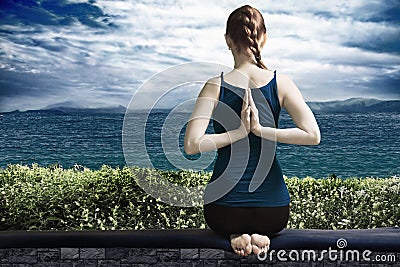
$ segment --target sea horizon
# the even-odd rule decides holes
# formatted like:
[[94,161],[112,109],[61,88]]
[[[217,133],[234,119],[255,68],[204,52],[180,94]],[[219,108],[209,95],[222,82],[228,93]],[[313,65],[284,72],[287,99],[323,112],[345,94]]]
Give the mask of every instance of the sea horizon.
[[[76,164],[93,169],[98,169],[105,165],[112,167],[122,167],[127,166],[122,145],[122,127],[124,118],[124,114],[92,114],[78,113],[74,114],[30,113],[11,113],[0,117],[0,154],[4,155],[0,160],[0,168],[6,168],[8,164],[28,164],[36,163],[40,166],[46,166],[58,164],[66,168],[71,168]],[[321,143],[316,146],[300,146],[277,143],[276,153],[284,174],[288,177],[295,176],[301,178],[309,176],[316,178],[328,177],[333,175],[340,178],[359,177],[391,177],[400,175],[400,168],[397,164],[400,160],[398,133],[400,125],[400,113],[372,113],[367,114],[359,113],[332,113],[315,115],[321,131]],[[137,167],[148,167],[148,161],[143,160],[146,155],[155,169],[180,171],[171,164],[165,155],[160,137],[162,122],[166,115],[162,113],[156,113],[148,118],[146,134],[146,154],[136,152],[138,160]],[[282,111],[279,122],[279,128],[285,128],[294,126],[289,115]],[[179,147],[175,149],[177,153],[189,158],[191,157],[183,152],[183,143],[184,127],[180,130],[179,139]],[[214,164],[209,164],[203,171],[211,172]],[[171,143],[177,142],[178,138],[173,138],[164,142]],[[164,126],[165,130],[174,129],[174,125],[168,127]],[[185,114],[175,114],[177,119]],[[211,123],[207,131],[212,132]]]

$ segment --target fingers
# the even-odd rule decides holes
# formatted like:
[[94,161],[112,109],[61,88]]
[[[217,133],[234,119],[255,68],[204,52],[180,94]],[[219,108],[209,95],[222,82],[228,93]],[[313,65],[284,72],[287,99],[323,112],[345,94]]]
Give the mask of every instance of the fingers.
[[244,123],[249,123],[251,118],[250,119],[251,108],[252,107],[248,106],[243,108],[241,113],[242,119],[242,121],[246,122]]
[[251,108],[249,104],[249,100],[248,97],[249,93],[248,90],[245,90],[245,94],[244,94],[242,107],[241,116],[241,121],[242,119],[244,129],[248,132],[250,131],[251,123],[251,118],[250,116],[251,112]]
[[245,91],[244,98],[243,96],[242,110],[244,110],[248,107],[250,107],[252,111],[256,112],[257,111],[258,111],[251,93],[251,89],[249,88],[248,87]]
[[246,110],[245,116],[246,114],[246,120],[249,120],[250,122],[250,117],[251,107],[249,106],[248,105],[246,109],[245,112]]
[[248,93],[248,98],[250,108],[251,106],[252,111],[256,111],[257,109],[251,93],[250,88],[247,89]]
[[254,124],[258,124],[258,110],[256,106],[250,90],[250,88],[247,89],[249,93],[248,94],[249,107],[250,107],[252,115],[251,118],[252,123]]
[[248,107],[249,100],[248,96],[249,94],[248,90],[245,90],[245,93],[243,99],[242,110]]
[[254,105],[254,103],[250,89],[251,88],[247,88],[249,100],[250,105]]
[[248,106],[246,111],[245,118],[245,126],[247,131],[249,132],[251,128],[251,110],[250,106]]

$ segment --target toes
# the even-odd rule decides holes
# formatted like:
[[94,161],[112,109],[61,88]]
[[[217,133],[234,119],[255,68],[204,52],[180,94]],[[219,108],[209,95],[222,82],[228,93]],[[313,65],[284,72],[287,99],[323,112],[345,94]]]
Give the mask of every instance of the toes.
[[252,254],[251,253],[252,251],[252,247],[251,243],[247,245],[245,249],[246,255]]
[[254,253],[255,254],[259,254],[260,252],[260,248],[258,246],[254,245],[252,245],[252,250]]
[[269,245],[262,247],[260,254],[265,253],[267,253],[269,249]]
[[260,254],[266,253],[266,247],[264,247],[266,246],[262,247]]
[[254,254],[261,255],[259,254],[267,253],[267,252],[269,248],[270,240],[267,236],[254,233],[254,234],[251,235],[251,242],[253,249]]
[[242,249],[239,248],[237,251],[239,251],[237,253],[238,255],[242,255]]
[[258,247],[258,251],[261,251],[262,249],[263,248],[269,246],[270,242],[270,240],[267,236],[263,235],[260,235],[255,233],[251,235],[251,243],[256,246]]
[[231,242],[231,246],[235,253],[242,256],[246,256],[250,254],[252,250],[251,239],[250,235],[246,234],[242,234],[240,235],[236,234],[232,234],[231,236],[230,234]]
[[243,256],[244,252],[245,251],[241,248],[236,247],[234,250],[235,253],[239,255]]

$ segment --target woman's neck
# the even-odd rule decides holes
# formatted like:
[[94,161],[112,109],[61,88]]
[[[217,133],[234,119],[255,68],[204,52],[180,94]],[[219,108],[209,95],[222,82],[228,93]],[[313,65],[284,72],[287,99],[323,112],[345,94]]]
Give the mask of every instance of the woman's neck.
[[249,56],[245,54],[234,54],[233,52],[234,62],[234,67],[235,69],[244,68],[250,67],[257,66],[255,60]]

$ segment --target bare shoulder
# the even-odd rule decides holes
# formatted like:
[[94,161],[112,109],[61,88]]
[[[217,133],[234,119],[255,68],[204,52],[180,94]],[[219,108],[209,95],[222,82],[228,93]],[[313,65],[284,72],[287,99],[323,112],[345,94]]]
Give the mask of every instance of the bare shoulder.
[[209,78],[203,87],[200,93],[199,92],[199,96],[204,97],[209,97],[217,99],[219,95],[219,90],[221,82],[221,78],[217,76],[218,77],[215,77]]
[[220,80],[222,80],[218,77],[214,77],[209,79],[205,83],[203,87],[198,95],[194,109],[191,117],[202,116],[211,116],[211,115],[215,108],[218,102],[217,100],[219,96]]
[[221,83],[221,77],[219,76],[215,76],[217,77],[213,77],[209,79],[208,80],[206,83],[212,85],[212,86],[216,86],[219,87]]
[[279,73],[276,76],[277,85],[279,94],[280,94],[283,96],[287,95],[288,94],[300,92],[298,88],[291,78],[287,75]]
[[294,85],[294,83],[290,77],[288,75],[280,73],[277,73],[276,76],[277,84],[279,89],[283,92],[284,92]]
[[300,100],[303,99],[301,92],[293,81],[288,75],[282,74],[277,74],[276,77],[277,81],[278,95],[280,103],[282,107],[285,107],[286,102],[285,99],[294,98],[296,98]]
[[291,100],[296,100],[296,102],[301,101],[299,102],[304,102],[304,100],[302,94],[296,85],[293,81],[289,76],[283,74],[279,74],[279,77],[277,74],[277,78],[278,96],[281,102],[281,106],[286,108],[286,106],[291,104],[294,102]]

